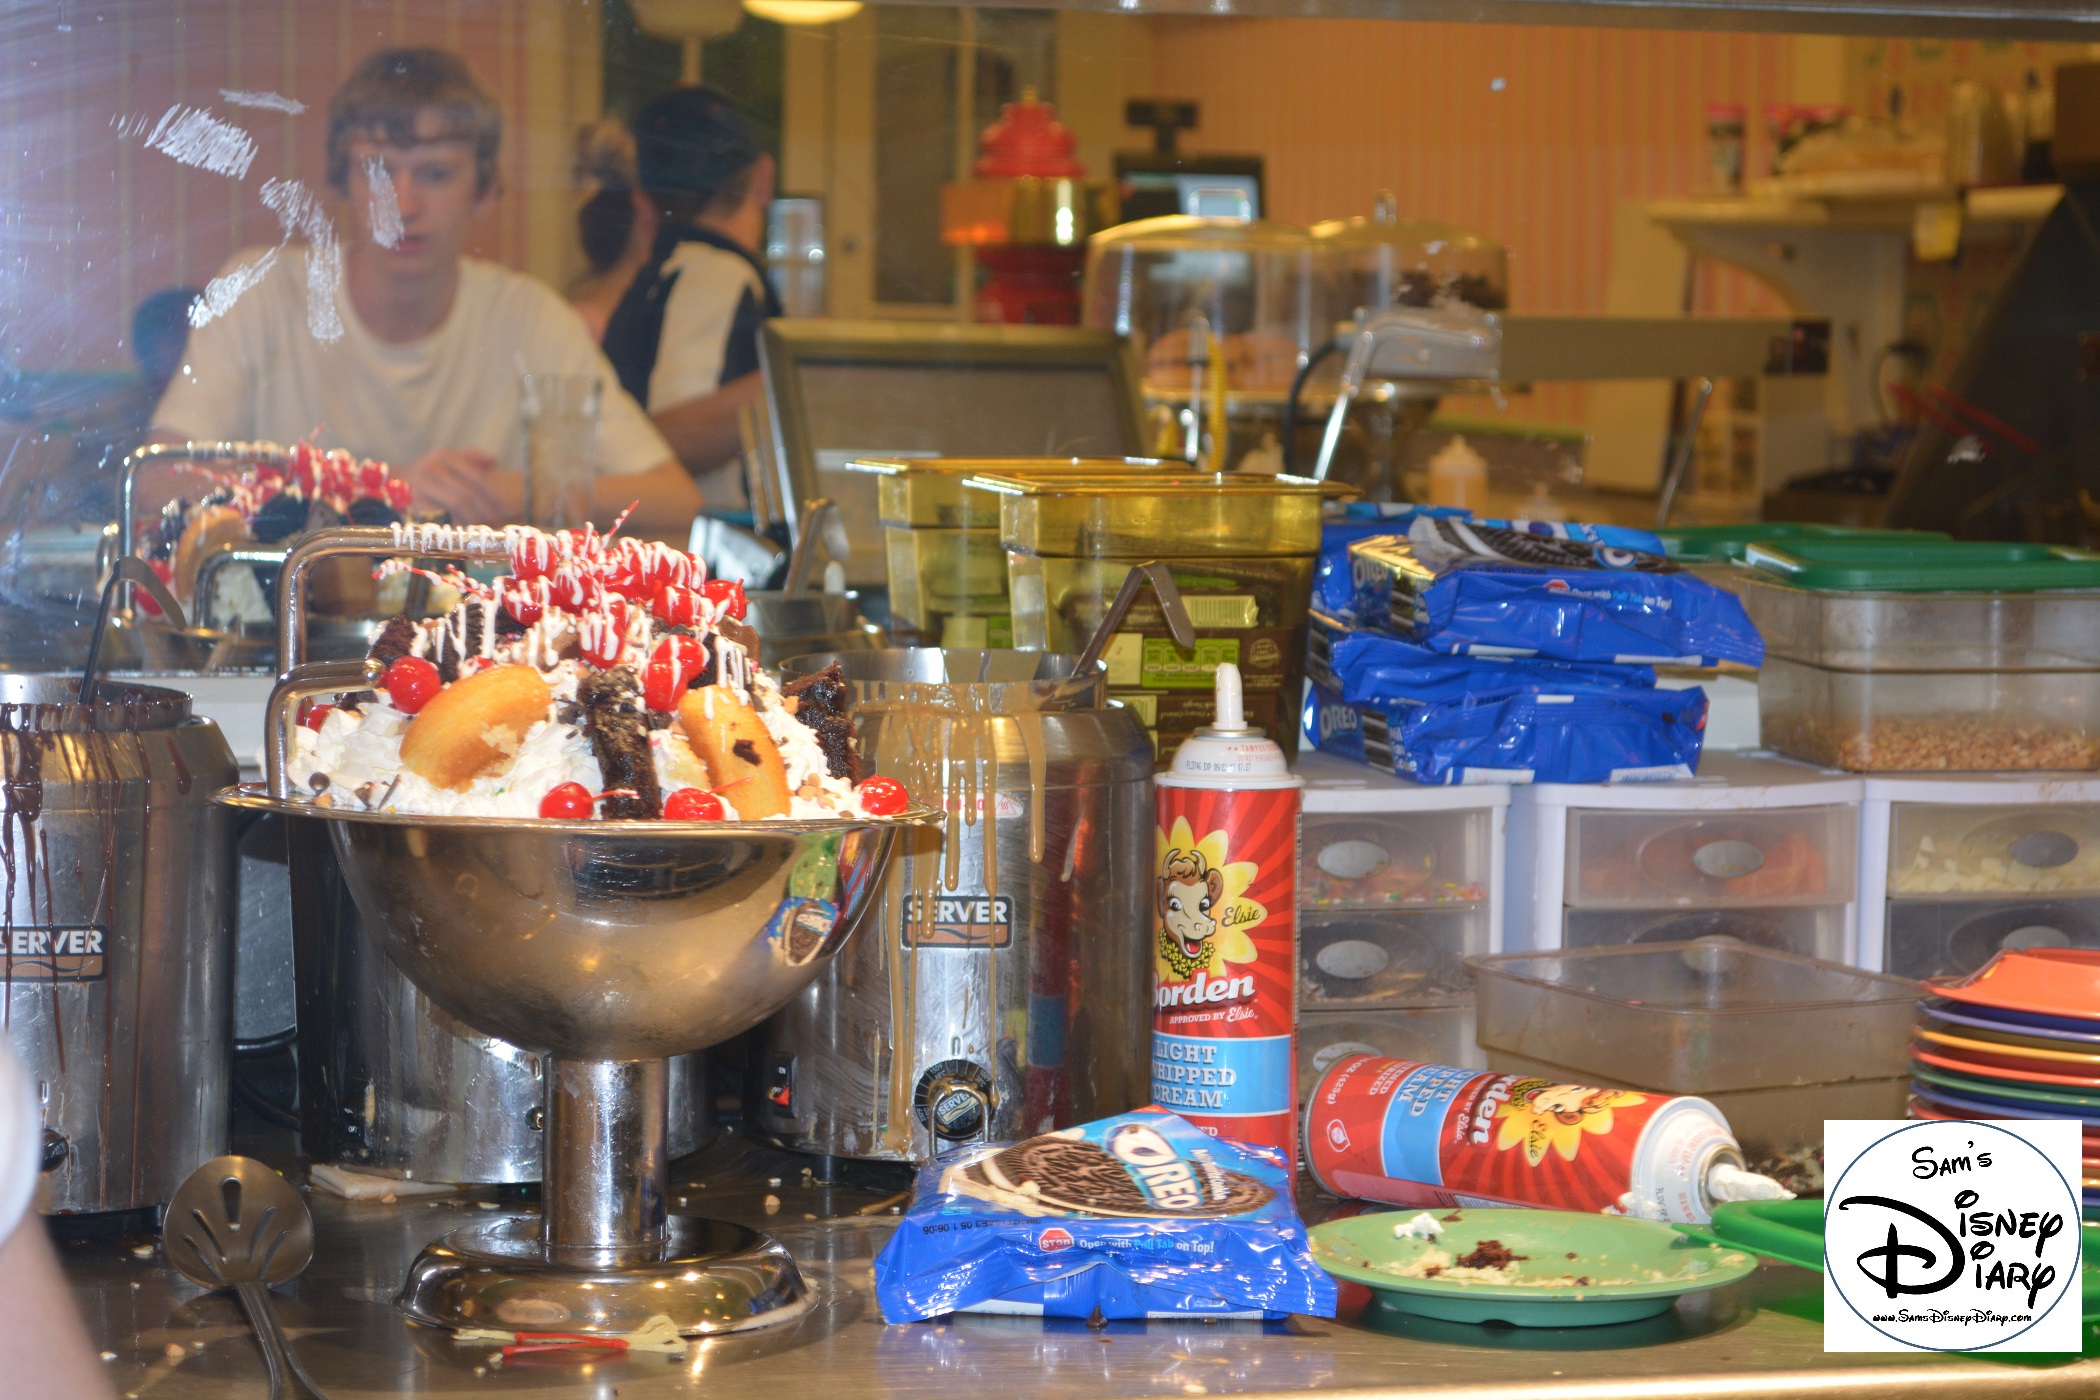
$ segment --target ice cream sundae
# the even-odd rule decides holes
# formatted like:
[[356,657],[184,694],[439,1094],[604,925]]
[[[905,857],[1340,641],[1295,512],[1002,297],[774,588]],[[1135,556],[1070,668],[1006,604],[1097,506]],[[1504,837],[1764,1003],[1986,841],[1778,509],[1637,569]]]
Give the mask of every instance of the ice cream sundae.
[[[318,804],[400,813],[503,817],[710,820],[892,815],[907,807],[905,790],[891,778],[862,778],[847,713],[847,687],[834,667],[781,687],[758,668],[758,636],[744,621],[747,605],[741,583],[708,577],[702,560],[667,546],[581,531],[394,526],[404,556],[449,547],[464,539],[505,547],[512,572],[490,585],[452,574],[462,601],[444,616],[417,621],[399,615],[386,623],[369,652],[386,669],[379,689],[347,695],[308,714],[296,736],[288,773],[300,795]],[[382,574],[412,567],[390,560]]]

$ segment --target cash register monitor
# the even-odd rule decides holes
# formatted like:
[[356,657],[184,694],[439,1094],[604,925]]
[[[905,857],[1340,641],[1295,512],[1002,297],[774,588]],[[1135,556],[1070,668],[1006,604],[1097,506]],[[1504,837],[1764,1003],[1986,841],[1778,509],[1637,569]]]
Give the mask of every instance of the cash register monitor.
[[765,323],[760,348],[780,496],[794,506],[820,495],[838,501],[852,550],[847,579],[856,585],[878,585],[886,579],[882,533],[876,515],[874,477],[844,471],[845,462],[861,456],[1144,456],[1138,369],[1125,341],[1111,332],[1086,328],[786,319]]
[[1261,157],[1181,153],[1117,152],[1113,160],[1122,221],[1128,222],[1152,217],[1178,215],[1254,219],[1262,216],[1263,164]]

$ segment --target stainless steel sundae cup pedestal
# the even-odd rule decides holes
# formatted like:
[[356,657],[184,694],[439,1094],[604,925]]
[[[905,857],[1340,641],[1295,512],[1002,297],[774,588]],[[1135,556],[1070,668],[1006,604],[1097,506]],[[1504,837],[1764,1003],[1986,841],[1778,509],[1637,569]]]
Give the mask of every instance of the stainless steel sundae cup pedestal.
[[665,1214],[667,1074],[666,1061],[577,1061],[551,1060],[547,1094],[547,1153],[541,1218],[514,1217],[451,1233],[423,1250],[396,1299],[407,1315],[427,1324],[604,1333],[633,1331],[658,1314],[670,1316],[684,1333],[722,1332],[786,1321],[807,1309],[808,1293],[790,1255],[772,1239],[739,1225]]
[[[711,1046],[769,1016],[819,974],[850,936],[878,889],[897,832],[937,816],[923,809],[890,818],[714,823],[483,820],[346,811],[271,798],[254,788],[223,792],[222,803],[326,823],[350,891],[375,940],[430,1001],[475,1030],[548,1056],[543,1213],[455,1232],[426,1248],[396,1299],[408,1316],[438,1326],[617,1334],[664,1314],[685,1334],[724,1332],[784,1321],[807,1307],[807,1291],[788,1253],[767,1237],[736,1226],[667,1215],[667,1057]],[[297,701],[300,681],[280,685],[280,714]]]

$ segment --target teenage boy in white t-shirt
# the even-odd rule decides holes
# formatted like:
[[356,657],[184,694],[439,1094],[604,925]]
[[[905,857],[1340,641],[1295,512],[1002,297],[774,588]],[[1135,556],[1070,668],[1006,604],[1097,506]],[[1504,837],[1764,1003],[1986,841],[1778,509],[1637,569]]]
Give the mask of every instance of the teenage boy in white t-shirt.
[[[496,199],[501,115],[456,54],[430,48],[377,53],[358,67],[330,102],[328,179],[351,213],[340,226],[340,280],[332,278],[326,241],[241,253],[220,276],[205,310],[234,282],[253,282],[197,331],[153,418],[155,440],[299,439],[318,432],[318,442],[390,462],[415,488],[417,509],[446,510],[457,523],[503,524],[522,517],[521,373],[595,374],[605,384],[594,517],[601,525],[636,500],[630,531],[682,538],[700,504],[698,490],[639,406],[624,391],[578,315],[552,291],[529,277],[463,254],[473,223]],[[141,481],[140,505],[150,513],[185,488],[178,478]],[[298,208],[282,186],[265,192],[276,208]],[[316,216],[304,226],[326,232]]]

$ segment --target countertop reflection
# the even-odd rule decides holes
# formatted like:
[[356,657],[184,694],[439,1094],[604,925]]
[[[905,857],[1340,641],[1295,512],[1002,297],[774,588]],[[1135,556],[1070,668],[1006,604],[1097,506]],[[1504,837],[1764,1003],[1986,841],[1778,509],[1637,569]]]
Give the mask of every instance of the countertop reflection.
[[[674,1165],[673,1211],[741,1221],[773,1232],[795,1254],[818,1298],[808,1315],[778,1328],[694,1343],[682,1357],[530,1357],[494,1365],[490,1344],[462,1345],[397,1315],[389,1301],[415,1251],[441,1232],[530,1204],[485,1190],[393,1204],[352,1204],[311,1191],[317,1236],[313,1267],[278,1299],[280,1312],[308,1369],[336,1400],[405,1395],[444,1397],[533,1394],[631,1400],[702,1392],[840,1400],[849,1397],[1118,1397],[1281,1394],[1323,1390],[1496,1400],[1676,1396],[2021,1396],[2023,1400],[2100,1393],[2100,1360],[2029,1364],[1950,1358],[1823,1354],[1819,1275],[1769,1263],[1740,1284],[1685,1300],[1663,1317],[1617,1327],[1547,1331],[1441,1323],[1385,1310],[1345,1285],[1341,1318],[1268,1324],[1186,1321],[1111,1324],[1104,1331],[1052,1320],[958,1314],[935,1322],[886,1328],[872,1298],[872,1259],[895,1225],[894,1199],[875,1188],[824,1184],[801,1174],[807,1160],[727,1141]],[[149,1235],[110,1235],[60,1244],[76,1296],[121,1396],[149,1400],[263,1394],[263,1360],[231,1296],[200,1293],[165,1264]]]

